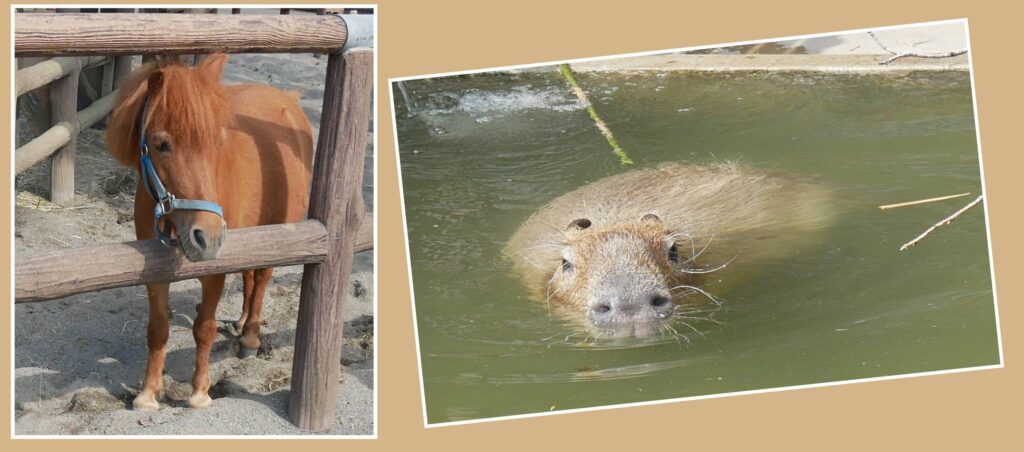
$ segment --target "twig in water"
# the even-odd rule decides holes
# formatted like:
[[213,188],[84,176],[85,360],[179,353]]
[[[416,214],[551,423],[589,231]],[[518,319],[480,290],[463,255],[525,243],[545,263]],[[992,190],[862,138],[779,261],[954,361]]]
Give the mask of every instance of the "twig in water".
[[893,51],[883,44],[873,32],[867,31],[868,35],[871,36],[880,47],[887,52],[893,55],[893,56],[879,63],[881,65],[887,65],[898,59],[906,57],[931,58],[947,58],[961,55],[967,53],[968,49],[938,53],[932,53],[900,52]]
[[966,193],[937,197],[919,200],[885,205],[879,206],[879,209],[883,210],[902,207],[922,204],[941,201],[966,196],[970,194],[969,192]]
[[919,241],[926,237],[930,233],[937,228],[948,224],[964,212],[982,201],[984,195],[982,195],[953,214],[935,224],[914,239],[901,246],[899,250],[902,251],[914,245]]
[[616,155],[620,158],[621,165],[630,165],[634,164],[616,140],[607,124],[602,120],[589,100],[586,94],[578,84],[574,77],[571,69],[568,64],[559,64],[559,70],[563,76],[568,82],[577,97],[585,107],[597,127],[604,136]]

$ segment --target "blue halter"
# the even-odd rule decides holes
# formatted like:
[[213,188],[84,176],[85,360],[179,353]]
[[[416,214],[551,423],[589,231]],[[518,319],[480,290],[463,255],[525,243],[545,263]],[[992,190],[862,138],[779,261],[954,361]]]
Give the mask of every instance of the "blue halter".
[[223,208],[213,201],[178,199],[164,188],[151,159],[145,131],[148,106],[148,97],[144,102],[140,117],[140,171],[143,185],[156,202],[154,213],[154,229],[159,240],[166,246],[177,246],[179,242],[171,237],[171,225],[169,220],[164,229],[160,229],[160,220],[174,210],[194,210],[211,212],[223,218]]

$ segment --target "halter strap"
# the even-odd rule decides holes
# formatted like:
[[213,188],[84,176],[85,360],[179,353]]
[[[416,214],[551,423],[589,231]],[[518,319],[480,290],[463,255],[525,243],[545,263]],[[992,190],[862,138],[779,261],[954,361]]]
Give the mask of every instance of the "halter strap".
[[213,201],[179,199],[166,190],[156,171],[151,158],[145,131],[146,127],[146,119],[149,98],[147,97],[144,102],[140,117],[140,173],[142,177],[142,182],[147,191],[156,202],[154,210],[154,229],[159,240],[166,246],[177,246],[179,242],[171,237],[171,223],[167,223],[164,229],[160,229],[160,220],[174,210],[191,210],[211,212],[223,218],[223,208]]

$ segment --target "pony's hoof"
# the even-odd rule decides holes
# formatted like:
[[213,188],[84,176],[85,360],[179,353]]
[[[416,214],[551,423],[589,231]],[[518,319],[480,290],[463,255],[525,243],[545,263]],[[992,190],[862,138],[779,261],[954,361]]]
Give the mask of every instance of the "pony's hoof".
[[239,351],[238,356],[241,359],[252,358],[257,356],[258,348],[249,348],[242,346]]
[[241,326],[239,326],[238,322],[228,322],[224,324],[224,328],[227,332],[233,336],[238,337],[242,335],[242,330]]
[[208,394],[201,394],[197,393],[190,396],[188,400],[188,405],[192,408],[204,408],[208,407],[212,404],[212,400]]
[[147,392],[142,392],[134,399],[132,405],[134,410],[145,411],[156,411],[159,409],[159,405],[153,393]]
[[239,338],[239,342],[242,348],[245,349],[257,350],[260,346],[261,342],[257,335],[253,334],[245,335]]

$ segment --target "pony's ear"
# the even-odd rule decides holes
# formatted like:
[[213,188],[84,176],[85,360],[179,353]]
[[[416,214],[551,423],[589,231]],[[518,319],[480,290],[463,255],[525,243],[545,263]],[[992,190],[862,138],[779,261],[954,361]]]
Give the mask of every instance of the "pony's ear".
[[120,88],[108,123],[106,137],[108,152],[121,164],[128,167],[137,167],[140,153],[139,144],[140,123],[139,123],[141,110],[146,98],[149,94],[151,81],[157,84],[162,83],[162,72],[153,65],[145,65],[129,75]]
[[214,54],[203,60],[196,68],[209,79],[215,81],[220,80],[225,65],[228,59],[228,55],[219,53],[218,54]]

